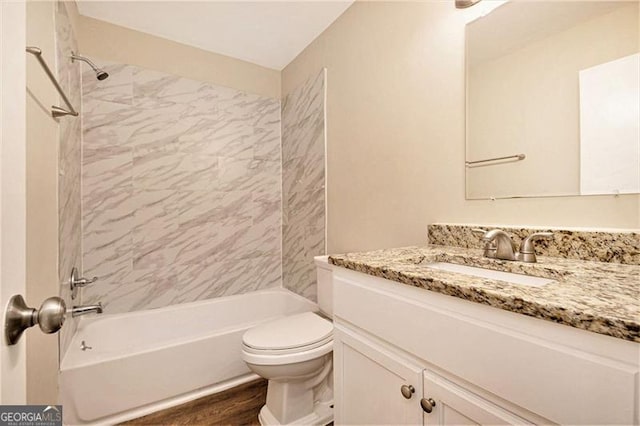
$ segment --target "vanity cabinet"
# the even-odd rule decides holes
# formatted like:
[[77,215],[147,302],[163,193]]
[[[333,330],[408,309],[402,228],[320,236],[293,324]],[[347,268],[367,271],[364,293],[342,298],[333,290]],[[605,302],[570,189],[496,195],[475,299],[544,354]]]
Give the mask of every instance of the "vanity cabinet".
[[[436,425],[481,424],[615,424],[638,425],[640,377],[640,344],[526,316],[341,268],[335,267],[332,272],[332,284],[335,331],[334,340],[335,424],[415,424]],[[402,393],[403,386],[411,386],[414,391],[406,399]],[[424,411],[423,406],[432,410],[429,414]]]
[[424,375],[423,387],[428,409],[432,409],[430,413],[424,412],[423,424],[431,426],[478,425],[525,425],[534,423],[510,412],[496,403],[483,398],[469,390],[429,370],[425,370]]
[[406,358],[390,349],[367,339],[340,325],[336,325],[334,336],[334,356],[336,380],[334,399],[336,424],[353,425],[357,424],[368,425],[380,424],[411,425],[423,424],[437,426],[456,425],[503,424],[520,425],[533,423],[513,413],[432,371],[426,369],[416,361]]
[[418,404],[422,394],[423,368],[365,340],[345,329],[337,326],[334,332],[334,361],[337,384],[334,394],[334,412],[336,424],[354,425],[359,424],[377,424],[414,425],[422,422],[422,412]]
[[337,325],[334,336],[334,351],[335,373],[337,378],[334,396],[335,416],[336,424],[355,425],[391,424],[398,425],[415,425],[419,424],[439,426],[450,425],[505,424],[520,425],[533,423],[513,413],[432,371],[426,369],[417,362],[406,358],[390,349],[360,336],[347,328]]

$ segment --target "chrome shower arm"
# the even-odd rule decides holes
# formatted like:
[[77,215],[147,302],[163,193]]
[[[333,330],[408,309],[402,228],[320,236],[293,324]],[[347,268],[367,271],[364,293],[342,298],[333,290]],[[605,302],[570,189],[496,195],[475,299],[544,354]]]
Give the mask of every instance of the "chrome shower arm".
[[95,71],[97,71],[98,67],[89,59],[85,57],[78,55],[73,52],[71,52],[71,56],[72,62],[77,61],[82,61],[86,63]]
[[107,78],[109,74],[103,70],[99,68],[89,59],[83,56],[79,55],[72,51],[71,54],[71,58],[72,62],[81,61],[87,63],[93,70],[96,74],[97,80],[103,80]]

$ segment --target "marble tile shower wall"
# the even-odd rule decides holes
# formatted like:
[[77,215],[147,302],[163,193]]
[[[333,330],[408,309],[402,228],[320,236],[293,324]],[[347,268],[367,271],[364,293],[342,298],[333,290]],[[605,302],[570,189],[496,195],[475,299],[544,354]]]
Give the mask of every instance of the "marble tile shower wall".
[[319,74],[310,78],[301,86],[284,98],[282,106],[283,203],[283,283],[284,287],[315,301],[316,297],[316,275],[313,257],[326,253],[325,238],[325,92],[326,70],[323,69]]
[[99,82],[90,70],[83,77],[83,256],[85,275],[101,277],[99,282],[85,289],[83,302],[88,303],[102,302],[109,313],[131,311],[248,292],[281,285],[281,167],[280,104],[277,100],[124,64],[108,64],[96,58],[111,76]]
[[[59,119],[58,185],[58,273],[61,290],[60,294],[69,307],[78,300],[72,302],[68,281],[71,269],[75,266],[81,269],[81,238],[81,117],[69,117]],[[64,2],[56,2],[54,19],[55,25],[56,69],[58,80],[74,107],[79,111],[81,106],[81,67],[79,63],[71,64],[70,59],[71,51],[77,51],[76,38],[71,27]],[[76,319],[68,318],[60,333],[60,352],[64,353],[76,329]]]

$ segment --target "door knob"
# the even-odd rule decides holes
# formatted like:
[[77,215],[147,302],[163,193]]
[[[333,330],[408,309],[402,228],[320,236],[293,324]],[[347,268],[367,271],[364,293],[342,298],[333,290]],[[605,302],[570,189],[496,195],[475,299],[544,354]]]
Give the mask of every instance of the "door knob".
[[10,299],[5,316],[5,335],[8,345],[12,345],[16,344],[25,330],[37,324],[43,332],[48,334],[57,332],[61,328],[65,321],[66,307],[64,300],[58,297],[51,297],[45,300],[38,310],[28,307],[21,295],[15,295]]
[[415,388],[411,385],[405,385],[401,386],[401,393],[404,398],[409,399],[411,398],[413,393],[415,393]]
[[436,402],[431,398],[422,398],[420,402],[422,409],[427,413],[431,413],[436,405]]

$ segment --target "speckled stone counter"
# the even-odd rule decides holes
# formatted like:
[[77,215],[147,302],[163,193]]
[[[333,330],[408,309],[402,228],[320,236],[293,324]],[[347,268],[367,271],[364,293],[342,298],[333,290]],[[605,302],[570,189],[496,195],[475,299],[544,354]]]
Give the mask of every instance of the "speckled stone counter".
[[[506,310],[630,341],[640,342],[640,266],[539,256],[537,263],[515,262],[484,258],[481,250],[456,247],[430,245],[425,247],[411,247],[329,256],[331,264],[383,278]],[[555,280],[541,287],[524,286],[496,280],[481,278],[429,268],[427,263],[446,262],[548,278]]]
[[536,241],[536,253],[545,256],[567,258],[600,262],[632,264],[640,265],[640,234],[636,231],[606,231],[548,228],[538,227],[512,227],[508,226],[460,224],[441,224],[437,223],[428,225],[428,244],[472,248],[481,248],[484,244],[481,240],[481,235],[474,233],[473,229],[479,229],[487,230],[495,228],[501,229],[509,234],[518,247],[525,237],[535,232],[552,232],[554,237]]

